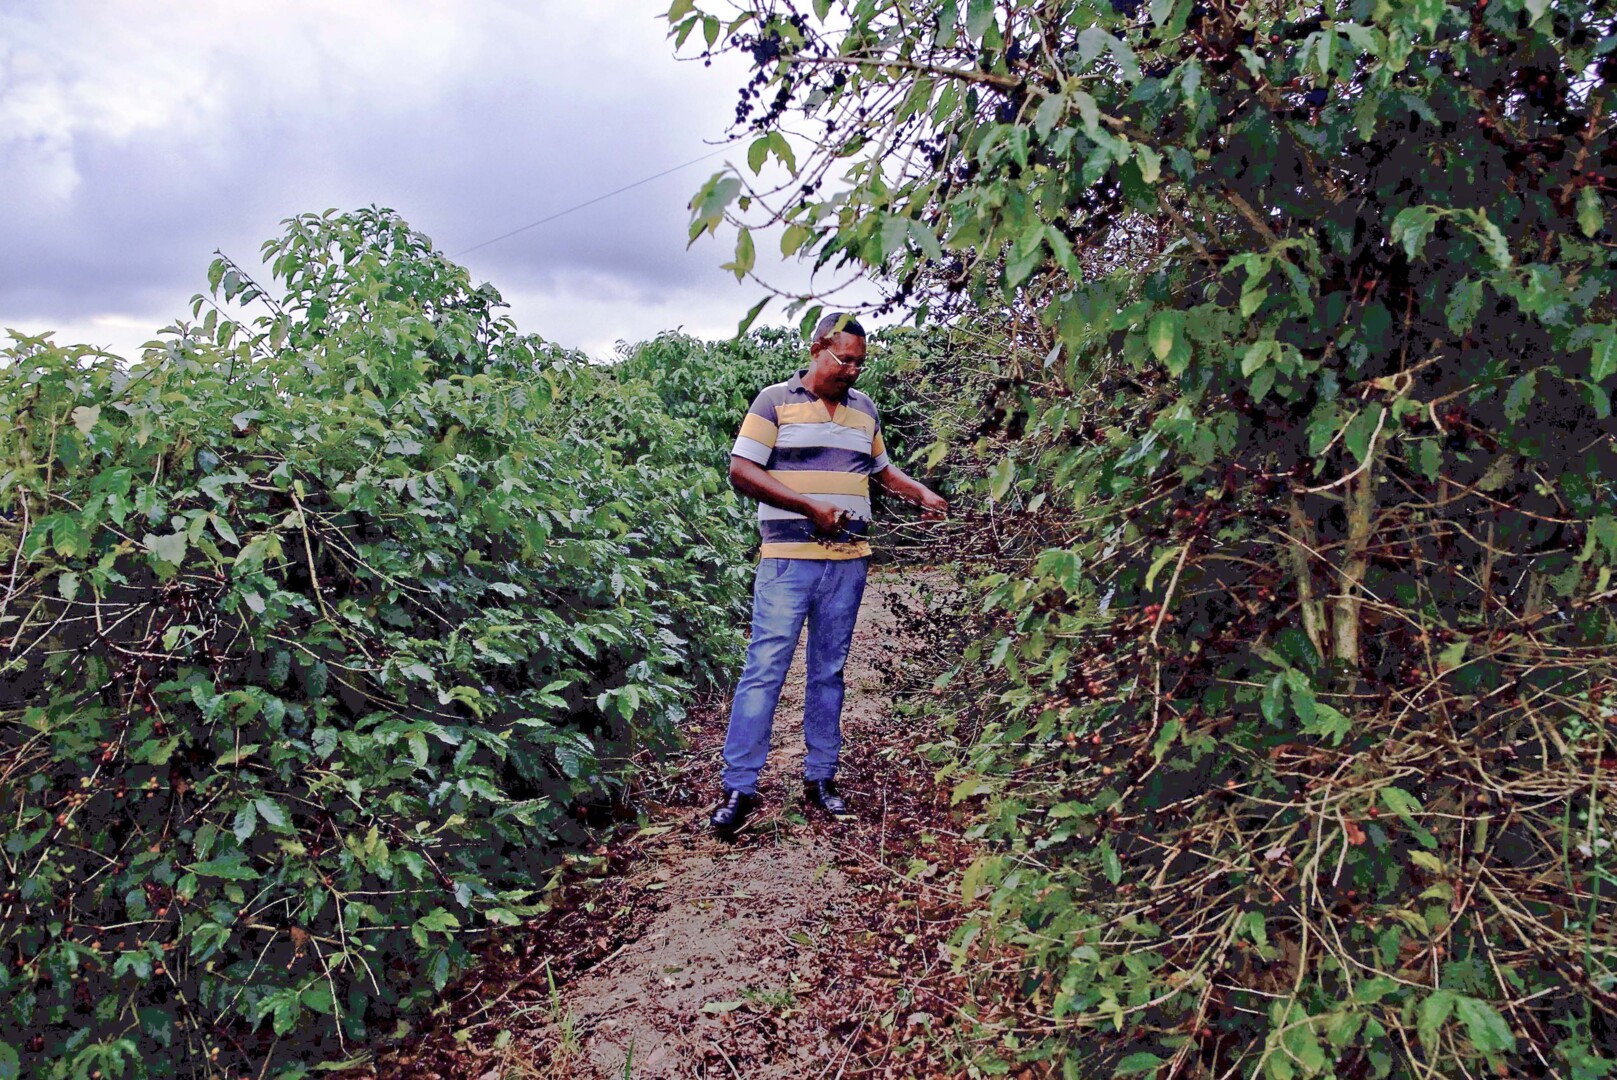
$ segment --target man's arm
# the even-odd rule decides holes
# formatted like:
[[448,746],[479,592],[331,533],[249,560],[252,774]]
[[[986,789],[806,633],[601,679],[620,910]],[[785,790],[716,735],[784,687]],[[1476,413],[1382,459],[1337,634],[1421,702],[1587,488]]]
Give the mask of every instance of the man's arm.
[[841,532],[851,515],[847,510],[814,500],[793,491],[770,475],[768,471],[755,462],[735,454],[730,461],[729,476],[733,487],[741,494],[779,508],[804,515],[812,522],[817,532],[826,535],[835,535]]
[[896,466],[890,465],[873,475],[873,479],[887,492],[898,498],[922,508],[924,517],[931,519],[945,515],[948,510],[948,502],[929,488],[910,477]]

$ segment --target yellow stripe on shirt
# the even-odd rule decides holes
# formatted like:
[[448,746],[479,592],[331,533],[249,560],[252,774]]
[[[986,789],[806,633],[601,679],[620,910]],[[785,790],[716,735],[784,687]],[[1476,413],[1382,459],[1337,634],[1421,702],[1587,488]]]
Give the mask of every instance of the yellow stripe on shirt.
[[769,475],[796,493],[810,495],[822,494],[855,495],[869,497],[869,481],[867,475],[837,471],[807,470],[771,470]]
[[827,409],[818,401],[806,401],[777,405],[775,411],[776,423],[781,426],[797,423],[824,423],[828,421]]
[[844,403],[837,408],[833,422],[843,427],[857,429],[872,435],[876,435],[876,422],[874,418],[848,404]]
[[767,447],[773,447],[776,442],[778,430],[777,425],[754,413],[748,413],[743,420],[739,435],[753,439]]
[[799,542],[763,543],[760,548],[760,558],[844,560],[871,556],[871,547],[863,540],[854,542]]

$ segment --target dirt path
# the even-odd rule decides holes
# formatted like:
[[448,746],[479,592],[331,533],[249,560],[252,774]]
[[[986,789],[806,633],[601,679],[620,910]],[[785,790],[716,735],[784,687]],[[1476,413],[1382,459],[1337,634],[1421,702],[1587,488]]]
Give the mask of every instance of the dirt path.
[[951,1056],[965,1026],[953,1021],[972,1008],[946,939],[961,923],[959,873],[974,855],[918,746],[931,732],[902,704],[927,686],[920,673],[937,668],[913,632],[921,583],[942,584],[935,575],[872,574],[847,667],[840,783],[858,818],[841,826],[801,803],[803,662],[801,646],[783,693],[754,821],[733,843],[716,839],[705,822],[719,789],[720,754],[727,718],[723,707],[693,713],[690,747],[637,835],[601,851],[609,871],[568,891],[553,922],[520,944],[505,943],[507,986],[492,973],[467,980],[436,1030],[377,1062],[376,1073],[503,1078],[784,1078],[957,1075]]
[[[653,1079],[701,1075],[746,1061],[748,1077],[804,1077],[835,1070],[844,1041],[822,1024],[804,1024],[805,1000],[820,991],[826,973],[823,952],[836,949],[860,902],[860,886],[838,865],[848,844],[882,829],[882,785],[874,781],[881,765],[871,760],[871,731],[889,717],[884,675],[906,662],[891,604],[903,581],[887,574],[873,577],[856,628],[846,674],[842,784],[859,820],[840,828],[801,802],[804,659],[801,646],[789,674],[774,727],[769,764],[760,782],[762,814],[733,844],[707,834],[704,806],[676,813],[675,825],[637,880],[658,895],[641,935],[566,989],[565,1001],[581,1050],[576,1075]],[[685,770],[700,790],[717,793],[713,731],[704,731]],[[785,1019],[793,1029],[791,1039],[776,1038],[778,1025],[737,1020]]]

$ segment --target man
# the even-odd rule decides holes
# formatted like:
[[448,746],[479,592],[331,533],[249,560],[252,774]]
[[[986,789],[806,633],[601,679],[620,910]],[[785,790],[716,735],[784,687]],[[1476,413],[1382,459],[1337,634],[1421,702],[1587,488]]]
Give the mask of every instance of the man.
[[835,783],[841,743],[840,716],[844,693],[843,672],[869,563],[870,479],[891,494],[921,507],[929,519],[946,513],[948,502],[892,465],[885,451],[877,409],[869,397],[853,389],[866,358],[865,332],[847,313],[835,313],[820,319],[811,342],[809,365],[786,381],[762,389],[749,409],[731,454],[730,479],[737,491],[758,501],[762,548],[755,582],[751,640],[734,697],[724,752],[723,797],[709,820],[722,834],[740,830],[757,804],[757,779],[767,757],[774,711],[805,620],[808,626],[807,671],[804,716],[806,800],[840,819],[850,812]]

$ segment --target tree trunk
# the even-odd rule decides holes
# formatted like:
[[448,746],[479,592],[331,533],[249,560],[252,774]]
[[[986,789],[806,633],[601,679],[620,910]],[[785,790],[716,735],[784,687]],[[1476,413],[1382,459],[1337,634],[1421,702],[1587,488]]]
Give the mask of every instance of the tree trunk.
[[1317,535],[1312,522],[1305,514],[1300,495],[1294,494],[1290,498],[1289,513],[1290,538],[1285,545],[1286,555],[1297,584],[1299,603],[1304,630],[1317,655],[1322,658],[1327,657],[1325,617],[1323,607],[1315,597],[1311,563],[1318,549]]
[[1374,446],[1370,458],[1359,475],[1348,481],[1345,503],[1348,529],[1343,549],[1343,560],[1339,574],[1340,592],[1336,595],[1332,623],[1332,656],[1350,675],[1357,672],[1360,663],[1362,586],[1368,566],[1368,549],[1373,530],[1375,477]]

